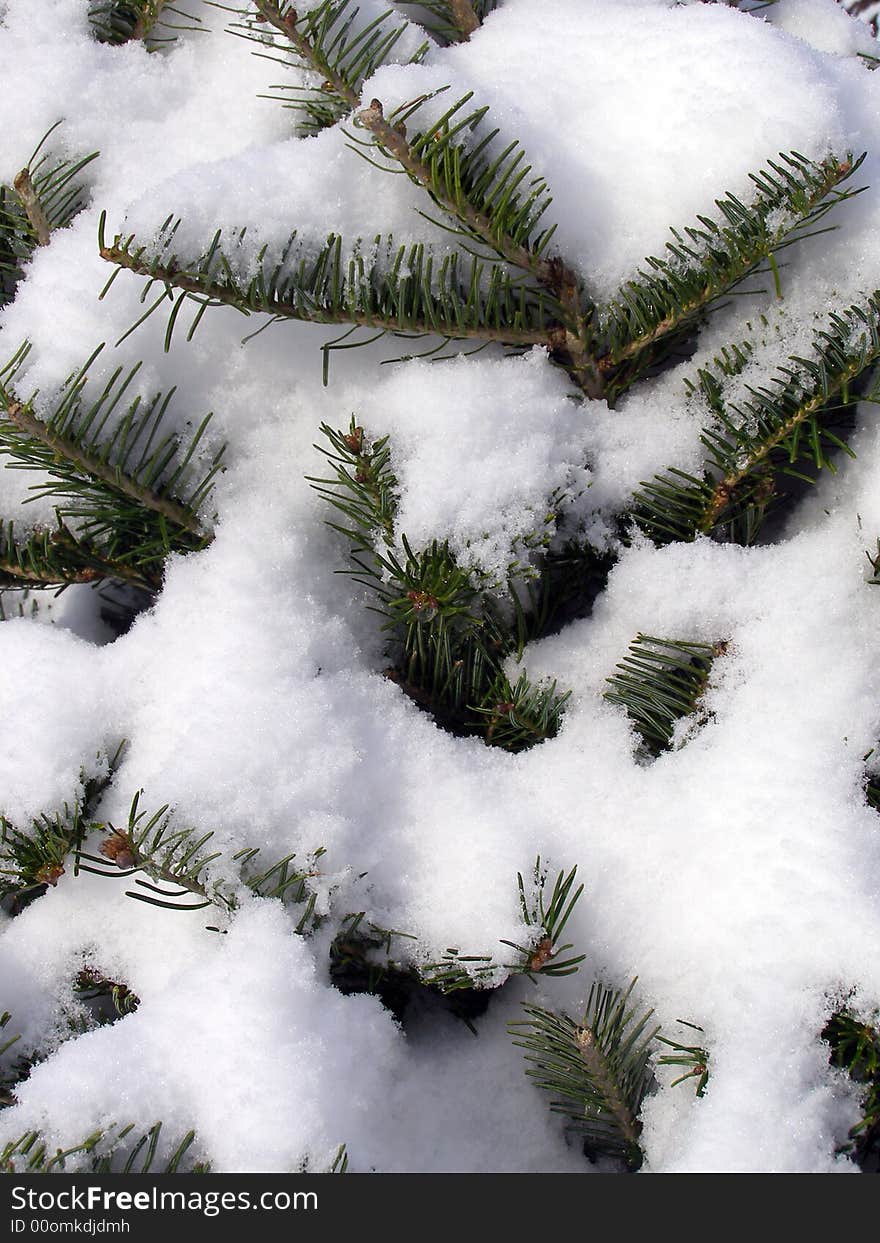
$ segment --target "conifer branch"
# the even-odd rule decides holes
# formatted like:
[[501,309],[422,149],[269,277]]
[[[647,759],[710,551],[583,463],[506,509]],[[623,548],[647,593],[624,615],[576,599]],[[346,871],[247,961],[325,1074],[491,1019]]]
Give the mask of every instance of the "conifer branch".
[[[703,1045],[688,1045],[670,1038],[658,1035],[657,1041],[673,1051],[657,1058],[657,1065],[667,1065],[682,1068],[682,1073],[670,1083],[670,1088],[689,1081],[696,1080],[694,1087],[695,1095],[699,1098],[704,1097],[710,1075],[709,1068],[710,1054]],[[704,1029],[695,1024],[679,1019],[680,1024],[702,1034]]]
[[[213,831],[200,832],[190,828],[175,828],[168,804],[151,814],[140,809],[141,790],[133,797],[126,828],[118,828],[109,823],[90,825],[92,830],[106,833],[96,855],[76,847],[76,870],[107,877],[134,877],[139,889],[126,891],[128,896],[155,906],[178,911],[196,911],[213,905],[227,915],[237,910],[240,901],[234,884],[220,877],[212,877],[210,867],[223,853],[209,849]],[[238,866],[240,884],[260,897],[280,899],[303,907],[294,930],[302,934],[311,927],[317,898],[307,882],[318,874],[315,867],[325,850],[316,848],[305,867],[293,867],[294,853],[290,853],[261,871],[255,865],[260,848],[244,848],[231,857]],[[149,880],[135,874],[143,873]]]
[[33,818],[27,830],[18,828],[4,816],[0,815],[0,896],[14,898],[11,913],[17,914],[35,898],[45,893],[48,887],[54,887],[65,872],[68,856],[77,851],[81,845],[101,797],[110,784],[121,762],[125,749],[123,741],[112,756],[107,756],[102,771],[91,778],[82,773],[82,790],[76,799],[51,815],[43,813]]
[[76,160],[54,160],[46,149],[51,136],[62,122],[57,122],[43,136],[26,165],[15,177],[12,186],[0,185],[0,305],[11,300],[22,277],[24,265],[38,247],[48,246],[53,231],[65,227],[85,204],[85,191],[79,177],[82,170],[98,156],[97,152]]
[[39,1131],[30,1131],[7,1143],[0,1152],[0,1173],[39,1174],[84,1172],[95,1174],[138,1174],[209,1173],[209,1164],[200,1161],[190,1164],[184,1160],[195,1139],[195,1131],[187,1132],[161,1166],[155,1166],[162,1124],[158,1122],[135,1140],[133,1123],[116,1130],[116,1123],[97,1131],[67,1149],[50,1151]]
[[648,752],[655,757],[671,746],[677,723],[697,712],[706,689],[714,660],[725,651],[725,643],[712,645],[684,640],[659,638],[638,633],[626,659],[617,666],[618,672],[608,680],[611,689],[605,692],[605,698],[624,707]]
[[645,1094],[653,1080],[648,1058],[659,1027],[646,1032],[652,1010],[640,1016],[628,1005],[636,980],[622,993],[597,983],[592,986],[582,1022],[528,1004],[523,1006],[530,1019],[508,1025],[516,1045],[526,1050],[525,1059],[531,1064],[525,1073],[552,1095],[551,1110],[562,1113],[581,1136],[589,1152],[621,1157],[632,1171],[643,1163],[639,1142],[642,1127],[638,1117]]
[[[812,482],[804,468],[834,470],[833,451],[852,452],[828,425],[834,414],[849,403],[852,394],[880,356],[880,294],[878,290],[861,305],[853,305],[841,314],[831,314],[827,329],[815,333],[813,351],[809,357],[791,356],[791,366],[780,367],[769,383],[760,387],[748,386],[748,399],[738,403],[724,401],[722,381],[708,367],[699,373],[700,387],[716,420],[703,431],[702,441],[708,452],[702,477],[672,468],[643,484],[635,496],[633,514],[638,525],[657,543],[691,539],[727,528],[731,538],[750,543],[775,492],[774,476],[779,473]],[[874,401],[873,390],[865,398]]]
[[[815,228],[836,205],[862,192],[842,187],[862,164],[865,156],[832,156],[818,163],[792,151],[750,177],[757,188],[756,198],[748,208],[732,193],[715,202],[724,222],[700,215],[698,226],[672,230],[673,240],[666,245],[667,258],[648,257],[636,280],[627,282],[599,319],[598,337],[604,348],[597,365],[616,395],[638,378],[657,348],[692,328],[712,305],[757,271],[763,261],[775,265],[775,257],[781,250],[821,231]],[[640,364],[630,371],[626,366],[635,360]]]
[[540,177],[526,182],[527,196],[524,202],[518,190],[532,168],[522,164],[525,155],[516,143],[492,162],[483,152],[499,131],[495,130],[483,138],[475,152],[452,140],[459,134],[477,131],[488,110],[481,107],[451,123],[473,97],[472,91],[458,101],[426,131],[408,140],[404,123],[386,120],[382,102],[376,98],[356,115],[355,122],[374,135],[379,150],[396,160],[414,182],[428,191],[432,199],[460,221],[474,240],[484,242],[510,263],[525,270],[553,293],[560,282],[556,264],[541,257],[553,233],[546,229],[530,247],[528,240],[551,201],[545,182]]
[[[436,334],[450,340],[468,339],[495,340],[511,346],[552,345],[559,337],[553,300],[542,291],[523,286],[497,264],[475,256],[437,255],[423,243],[396,248],[390,238],[377,237],[369,250],[358,250],[346,259],[341,236],[332,233],[316,254],[300,245],[297,233],[292,234],[277,260],[269,264],[265,247],[256,258],[257,270],[251,278],[238,278],[230,259],[246,232],[242,229],[224,251],[219,231],[206,251],[193,258],[182,260],[171,251],[176,225],[169,222],[159,235],[158,254],[119,236],[107,245],[102,215],[99,237],[100,254],[109,262],[172,288],[177,288],[201,306],[227,304],[246,314],[262,311],[278,319],[289,318],[321,324],[348,324],[406,335]],[[166,342],[170,339],[182,302],[173,303]]]
[[[334,123],[358,106],[363,82],[383,64],[389,62],[400,40],[411,26],[400,14],[391,9],[365,24],[360,20],[357,0],[326,0],[300,16],[292,0],[254,0],[256,14],[241,13],[243,20],[233,31],[267,49],[265,32],[267,26],[282,38],[281,50],[287,49],[305,67],[314,72],[320,84],[312,88],[297,88],[291,104],[305,114],[304,128],[308,132],[314,132]],[[410,64],[421,60],[429,47],[425,40],[407,60]],[[268,50],[256,53],[273,59]]]
[[433,541],[417,552],[395,527],[398,487],[391,465],[387,437],[371,444],[353,418],[348,433],[321,426],[331,448],[317,446],[333,466],[333,477],[309,479],[318,492],[345,520],[329,524],[349,539],[354,569],[346,571],[378,597],[378,611],[386,617],[385,627],[402,648],[395,666],[385,674],[447,727],[461,731],[480,730],[487,743],[515,752],[555,735],[569,694],[557,694],[556,684],[532,686],[524,674],[512,685],[503,667],[504,658],[517,649],[517,630],[507,627],[478,573],[461,568],[447,542]]
[[13,184],[34,234],[37,246],[45,246],[49,244],[51,231],[48,219],[36,191],[29,169],[25,168],[20,171],[14,179]]
[[33,583],[81,582],[111,576],[154,590],[160,585],[162,566],[170,551],[193,552],[209,544],[213,534],[198,516],[221,467],[223,448],[194,481],[188,476],[211,416],[202,421],[183,452],[179,436],[162,433],[162,423],[174,392],[143,402],[139,397],[130,402],[108,435],[105,427],[137,374],[139,364],[125,374],[119,367],[95,400],[86,397],[88,370],[100,351],[95,351],[80,370],[68,379],[46,419],[36,417],[33,398],[22,402],[13,386],[30,349],[26,343],[0,373],[0,454],[8,455],[12,468],[43,471],[49,477],[33,487],[34,495],[54,498],[57,527],[53,532],[35,531],[22,546],[16,546],[11,524],[0,533],[0,561],[5,572]]
[[[177,8],[173,0],[90,0],[89,17],[95,38],[100,42],[118,46],[130,42],[143,42],[150,51],[162,43],[172,42],[175,36],[171,35],[160,37],[159,31],[177,29],[198,30],[201,23],[200,18]],[[182,26],[171,21],[170,16],[182,18],[186,24]]]
[[[153,491],[110,465],[104,456],[87,450],[72,437],[63,435],[35,416],[29,407],[15,400],[5,405],[3,413],[7,419],[28,436],[40,441],[54,457],[61,458],[82,473],[117,490],[140,505],[153,510],[181,529],[201,538],[204,530],[197,517],[188,509],[168,496]],[[7,440],[1,442],[5,448],[11,443]]]

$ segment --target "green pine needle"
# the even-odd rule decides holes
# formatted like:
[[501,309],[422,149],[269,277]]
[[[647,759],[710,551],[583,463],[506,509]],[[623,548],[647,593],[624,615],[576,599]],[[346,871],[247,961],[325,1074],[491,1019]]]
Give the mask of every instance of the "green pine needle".
[[674,540],[692,540],[702,534],[724,534],[734,542],[751,543],[777,490],[779,478],[786,476],[810,482],[819,469],[835,470],[833,455],[840,450],[852,457],[852,452],[830,425],[855,396],[866,401],[878,401],[877,385],[858,393],[880,355],[880,294],[879,290],[861,304],[829,316],[828,327],[815,333],[812,351],[806,356],[794,356],[765,383],[748,386],[746,398],[736,402],[725,400],[723,369],[704,368],[699,374],[699,387],[713,416],[701,437],[707,452],[702,475],[694,475],[672,467],[641,485],[634,497],[633,515],[638,526],[659,545]]
[[[398,45],[411,26],[400,13],[391,8],[371,20],[360,19],[358,0],[328,0],[299,15],[294,0],[254,0],[254,9],[235,10],[238,19],[229,30],[259,46],[255,54],[286,67],[294,65],[312,72],[315,84],[308,86],[273,85],[278,94],[270,96],[298,112],[301,132],[310,135],[336,123],[358,105],[363,84],[382,65],[396,60]],[[427,53],[429,44],[426,40],[405,61],[417,64]]]
[[94,1132],[78,1144],[52,1152],[39,1132],[31,1131],[8,1143],[0,1151],[0,1171],[7,1173],[34,1174],[83,1172],[93,1174],[137,1174],[208,1173],[210,1167],[202,1161],[193,1162],[187,1155],[195,1140],[195,1131],[188,1132],[164,1160],[158,1161],[162,1123],[158,1122],[137,1138],[134,1123],[117,1129],[115,1124]]
[[640,1015],[629,1003],[636,980],[622,993],[596,982],[591,989],[583,1019],[579,1023],[565,1014],[557,1014],[528,1004],[523,1007],[530,1018],[510,1025],[515,1045],[526,1050],[527,1075],[552,1097],[550,1109],[564,1115],[571,1127],[581,1136],[590,1156],[608,1155],[622,1159],[631,1171],[641,1166],[639,1111],[653,1078],[649,1063],[652,1045],[659,1028],[647,1030],[652,1011]]
[[198,30],[202,21],[199,17],[180,8],[171,0],[89,0],[89,19],[94,37],[100,42],[117,46],[132,41],[143,41],[149,51],[175,40],[175,30]]
[[12,301],[26,263],[40,246],[48,245],[52,232],[66,226],[86,204],[87,191],[80,174],[99,154],[95,152],[78,159],[62,159],[52,154],[50,139],[61,123],[57,122],[43,136],[25,167],[18,173],[12,185],[0,184],[0,306]]
[[677,723],[697,712],[706,687],[713,660],[724,651],[724,646],[638,634],[629,650],[629,654],[617,667],[618,672],[608,679],[610,689],[604,693],[606,699],[625,708],[648,753],[655,757],[671,747]]
[[46,416],[35,412],[36,395],[22,401],[14,386],[31,347],[25,343],[0,373],[0,452],[14,469],[39,471],[44,477],[31,489],[34,496],[54,499],[57,527],[54,531],[36,530],[20,543],[9,523],[0,534],[0,583],[38,586],[119,577],[151,590],[160,586],[164,561],[171,552],[190,552],[203,548],[213,536],[200,517],[222,465],[223,447],[206,464],[195,470],[211,415],[202,420],[186,444],[178,434],[164,431],[163,422],[175,390],[147,401],[126,396],[140,368],[117,369],[97,396],[88,389],[88,372],[99,350],[67,381]]
[[617,374],[612,387],[618,393],[645,372],[646,365],[660,361],[671,345],[692,329],[712,306],[766,263],[776,274],[775,256],[782,250],[825,229],[816,228],[833,208],[864,190],[842,187],[862,164],[865,156],[831,156],[817,163],[792,150],[750,176],[758,194],[748,206],[730,192],[714,203],[722,222],[700,215],[697,225],[672,230],[672,240],[666,244],[666,257],[648,257],[636,280],[628,281],[599,317],[598,334],[605,350],[599,364],[602,372]]

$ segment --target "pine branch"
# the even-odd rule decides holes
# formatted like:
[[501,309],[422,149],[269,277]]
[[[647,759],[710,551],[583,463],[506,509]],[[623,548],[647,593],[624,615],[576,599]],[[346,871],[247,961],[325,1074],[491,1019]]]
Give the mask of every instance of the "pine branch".
[[419,21],[439,40],[447,44],[468,41],[471,34],[477,30],[485,16],[497,6],[497,0],[410,0],[404,0],[402,7],[416,9],[413,20]]
[[222,448],[193,483],[190,470],[211,417],[204,419],[185,448],[176,433],[163,434],[162,424],[174,392],[143,402],[139,397],[130,402],[110,434],[105,436],[108,420],[122,406],[141,364],[126,373],[119,367],[96,399],[87,397],[87,373],[102,347],[67,381],[45,420],[34,414],[34,397],[22,402],[13,387],[31,348],[25,343],[0,374],[0,453],[9,456],[11,468],[44,472],[49,478],[32,487],[34,496],[56,498],[57,531],[35,532],[21,548],[16,548],[11,524],[0,539],[0,567],[8,576],[32,583],[90,581],[109,575],[155,590],[161,581],[162,564],[171,551],[194,552],[209,543],[213,535],[198,516],[221,469]]
[[[256,14],[240,11],[240,21],[230,29],[264,49],[257,54],[272,59],[280,59],[270,53],[279,51],[293,56],[300,65],[314,72],[319,84],[312,88],[293,88],[290,105],[303,113],[302,129],[311,134],[335,123],[358,106],[363,83],[383,64],[391,62],[400,40],[412,27],[401,15],[390,8],[370,22],[360,18],[358,0],[328,0],[300,15],[292,0],[254,0]],[[418,63],[429,49],[425,41],[406,59],[407,63]],[[267,40],[267,27],[276,37]]]
[[853,1081],[863,1085],[862,1117],[850,1130],[847,1151],[859,1165],[865,1166],[869,1161],[875,1161],[880,1150],[880,1015],[873,1015],[873,1022],[867,1022],[844,1007],[833,1013],[821,1036],[831,1047],[830,1064],[845,1069]]
[[109,786],[123,758],[126,745],[123,741],[112,755],[106,757],[97,775],[88,778],[83,772],[81,793],[69,804],[65,803],[62,809],[51,814],[42,813],[33,819],[27,829],[20,829],[4,816],[0,815],[0,897],[14,899],[7,908],[10,914],[18,914],[32,901],[56,885],[66,870],[68,857],[79,850],[101,797]]
[[[789,366],[779,368],[768,384],[747,389],[748,399],[738,403],[723,401],[723,385],[709,368],[700,373],[700,386],[716,419],[701,436],[708,453],[701,478],[673,468],[643,484],[634,497],[633,515],[639,527],[657,543],[691,539],[726,528],[730,538],[750,543],[775,492],[775,474],[813,481],[804,468],[835,470],[832,455],[838,449],[853,455],[843,441],[829,428],[829,421],[851,401],[851,395],[880,356],[880,294],[877,290],[864,304],[830,316],[828,328],[816,333],[810,357],[791,356]],[[873,401],[878,398],[872,388],[862,399]]]
[[543,1089],[552,1094],[551,1111],[562,1113],[583,1138],[586,1150],[593,1155],[609,1155],[623,1159],[631,1171],[641,1166],[639,1111],[652,1079],[648,1056],[659,1027],[645,1033],[652,1011],[640,1016],[628,1005],[636,980],[623,993],[596,983],[591,989],[583,1020],[578,1023],[566,1014],[557,1014],[529,1005],[523,1006],[530,1019],[508,1025],[516,1046],[526,1049],[525,1059],[531,1064],[526,1073]]
[[[202,833],[188,827],[176,828],[167,804],[151,814],[140,809],[140,791],[133,798],[126,828],[118,828],[110,824],[93,824],[90,829],[106,833],[96,856],[77,846],[76,859],[77,870],[107,877],[136,877],[134,882],[140,889],[126,891],[128,897],[167,909],[190,912],[212,906],[229,915],[240,906],[237,884],[212,875],[211,864],[222,855],[209,847],[214,831]],[[231,857],[238,867],[240,885],[261,897],[276,898],[303,907],[294,931],[306,933],[313,921],[316,899],[307,882],[317,875],[316,863],[324,853],[323,847],[313,851],[305,868],[293,868],[294,853],[288,854],[263,871],[254,867],[260,849],[247,847]],[[143,873],[149,880],[135,874]]]
[[639,634],[631,646],[627,658],[615,667],[620,671],[608,679],[611,689],[605,692],[605,698],[624,707],[649,754],[655,757],[671,747],[677,723],[698,712],[714,660],[724,651],[724,644],[711,645],[683,640],[660,638]]
[[779,287],[775,255],[799,241],[822,231],[816,227],[836,205],[853,197],[862,190],[841,189],[860,166],[866,156],[832,156],[818,163],[792,151],[750,177],[758,189],[754,202],[747,207],[733,193],[715,201],[723,223],[701,215],[696,226],[672,230],[673,240],[666,245],[667,257],[649,257],[637,280],[627,282],[600,318],[597,336],[604,350],[597,363],[612,397],[616,397],[644,372],[647,363],[662,361],[669,346],[691,331],[707,310],[767,262]]
[[[133,41],[143,41],[150,51],[162,43],[172,42],[176,36],[164,33],[174,29],[198,30],[201,19],[176,7],[174,0],[90,0],[89,17],[94,36],[100,42],[118,46]],[[184,25],[171,21],[172,17],[183,18]]]
[[504,658],[517,649],[517,632],[507,627],[479,575],[460,566],[446,541],[434,541],[416,552],[404,533],[398,537],[395,527],[398,487],[391,465],[387,437],[371,444],[353,418],[347,433],[321,425],[330,449],[317,446],[333,467],[333,477],[309,479],[318,492],[344,519],[329,524],[349,540],[353,567],[348,573],[378,599],[377,609],[385,618],[385,628],[401,648],[395,667],[386,674],[445,726],[456,731],[481,731],[487,743],[515,752],[555,735],[568,695],[557,695],[555,685],[531,686],[524,673],[513,686],[503,667]]
[[507,941],[500,942],[516,950],[523,957],[511,969],[530,976],[536,975],[559,976],[575,973],[586,955],[562,958],[566,951],[573,948],[571,943],[560,944],[564,929],[584,889],[583,883],[572,893],[577,871],[576,866],[567,874],[559,872],[551,893],[549,903],[545,904],[546,873],[539,855],[534,866],[532,895],[527,897],[522,875],[518,873],[518,883],[522,916],[526,926],[535,929],[538,939],[526,947]]
[[43,815],[33,821],[30,833],[20,832],[4,817],[0,817],[0,892],[4,898],[15,893],[19,899],[17,914],[25,904],[24,898],[40,896],[50,886],[55,886],[65,870],[65,860],[85,832],[78,806],[71,815],[68,809],[51,817]]
[[450,1000],[452,1012],[468,1024],[484,1010],[487,991],[500,987],[511,975],[524,975],[533,980],[536,975],[559,976],[575,973],[585,956],[564,957],[572,944],[560,942],[566,924],[583,890],[583,885],[573,891],[577,868],[558,874],[549,901],[545,902],[547,875],[538,858],[534,871],[534,887],[527,898],[521,874],[518,879],[524,922],[530,933],[524,946],[503,940],[499,943],[516,951],[517,957],[513,962],[502,960],[492,954],[464,954],[457,948],[450,946],[438,960],[409,962],[396,960],[392,951],[397,939],[414,940],[409,934],[364,923],[364,912],[346,915],[332,944],[330,972],[335,986],[345,993],[366,992],[380,996],[384,1004],[396,1014],[402,1015],[413,996],[427,989],[436,996]]
[[0,1153],[0,1172],[26,1174],[69,1173],[73,1172],[135,1174],[208,1173],[209,1165],[203,1162],[190,1163],[185,1157],[195,1139],[195,1131],[190,1131],[184,1136],[162,1165],[156,1166],[162,1123],[158,1122],[135,1140],[134,1123],[117,1130],[115,1124],[93,1133],[73,1147],[51,1153],[39,1132],[30,1131],[5,1145]]
[[[658,1035],[657,1041],[671,1049],[671,1053],[660,1056],[656,1064],[674,1066],[682,1069],[682,1073],[669,1085],[675,1087],[682,1083],[695,1080],[695,1093],[698,1098],[704,1097],[709,1078],[709,1051],[701,1045],[689,1045]],[[682,1025],[702,1034],[703,1028],[683,1020],[678,1020]]]
[[90,967],[85,967],[78,972],[74,982],[74,990],[80,1001],[92,1003],[109,1001],[110,1007],[110,1014],[97,1009],[97,1021],[103,1025],[115,1021],[137,1010],[140,1004],[140,998],[123,982],[108,978],[102,972]]
[[52,158],[45,148],[51,136],[62,122],[57,122],[43,137],[24,168],[15,177],[12,186],[0,185],[0,306],[11,301],[23,273],[24,266],[37,248],[48,245],[53,231],[66,226],[85,204],[85,191],[79,175],[86,166],[98,157],[97,151],[77,160],[59,160]]
[[191,335],[204,310],[211,305],[231,305],[245,314],[262,311],[276,318],[327,324],[347,324],[410,336],[436,334],[449,339],[497,340],[511,346],[552,345],[557,337],[553,300],[541,290],[526,287],[493,262],[453,253],[439,256],[428,245],[395,246],[392,239],[377,237],[371,247],[345,257],[342,237],[333,233],[317,252],[301,244],[293,232],[278,259],[267,263],[267,247],[256,257],[256,271],[249,279],[237,276],[232,259],[247,230],[239,231],[225,251],[221,247],[221,235],[218,231],[208,249],[197,256],[181,259],[171,249],[177,224],[168,223],[159,236],[158,253],[148,254],[147,249],[119,236],[107,246],[102,215],[99,243],[103,259],[165,285],[182,291],[171,311],[166,341],[168,345],[183,301],[194,300],[200,307]]

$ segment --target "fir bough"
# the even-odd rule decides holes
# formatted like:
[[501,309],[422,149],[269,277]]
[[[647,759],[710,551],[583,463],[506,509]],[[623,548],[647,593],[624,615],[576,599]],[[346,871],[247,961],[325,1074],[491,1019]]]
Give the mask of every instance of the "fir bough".
[[563,1013],[556,1013],[528,1004],[524,1006],[528,1019],[510,1025],[515,1045],[526,1049],[527,1075],[552,1097],[550,1109],[563,1115],[571,1128],[582,1138],[586,1149],[593,1156],[605,1155],[620,1158],[631,1171],[642,1165],[640,1108],[653,1079],[649,1060],[659,1027],[649,1028],[652,1011],[641,1013],[630,1003],[635,981],[624,992],[596,983],[591,989],[582,1020],[578,1021]]

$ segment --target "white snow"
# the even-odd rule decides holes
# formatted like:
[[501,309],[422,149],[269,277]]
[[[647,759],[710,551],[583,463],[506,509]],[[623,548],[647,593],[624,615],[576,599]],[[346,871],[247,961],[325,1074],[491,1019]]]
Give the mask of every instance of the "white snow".
[[[0,624],[0,812],[20,826],[63,805],[124,737],[129,748],[99,814],[123,825],[135,792],[150,811],[170,803],[180,824],[215,833],[217,877],[234,880],[233,853],[257,845],[264,860],[326,848],[317,885],[324,925],[303,939],[280,903],[247,897],[219,934],[204,929],[218,915],[169,913],[125,897],[126,881],[71,873],[0,929],[0,1012],[11,1010],[21,1050],[46,1054],[0,1116],[0,1145],[33,1126],[65,1145],[112,1121],[198,1134],[198,1152],[219,1170],[324,1168],[344,1141],[352,1170],[590,1170],[534,1086],[506,1030],[524,999],[577,1013],[596,977],[636,990],[671,1035],[679,1017],[704,1027],[712,1074],[703,1100],[663,1071],[644,1111],[647,1171],[852,1171],[836,1153],[859,1109],[818,1036],[836,999],[852,988],[866,1013],[880,1002],[880,832],[862,793],[863,758],[880,740],[879,588],[865,584],[880,525],[880,433],[866,404],[854,442],[859,457],[819,484],[776,542],[748,549],[711,543],[618,546],[616,519],[636,486],[667,466],[698,467],[703,413],[684,383],[725,344],[757,328],[755,366],[764,373],[803,349],[830,312],[879,287],[880,78],[855,54],[876,45],[832,0],[784,0],[756,17],[722,6],[649,0],[505,0],[468,43],[380,69],[364,90],[387,107],[449,85],[419,113],[429,118],[471,89],[506,141],[516,136],[553,191],[554,242],[602,300],[723,193],[750,194],[749,174],[781,151],[870,153],[853,184],[872,187],[834,215],[839,231],[786,252],[781,303],[761,290],[716,313],[692,358],[633,390],[615,408],[580,401],[541,348],[513,358],[494,349],[452,361],[388,361],[435,343],[392,340],[334,354],[324,388],[319,347],[334,330],[283,323],[241,345],[263,322],[216,308],[165,354],[163,310],[114,347],[141,312],[141,281],[123,272],[99,302],[110,268],[97,256],[97,217],[147,243],[170,213],[181,214],[180,248],[208,246],[215,230],[248,226],[247,263],[297,230],[307,249],[339,230],[349,245],[383,232],[451,247],[454,240],[422,216],[419,189],[360,160],[341,127],[301,140],[279,103],[259,98],[286,72],[222,30],[228,14],[196,4],[205,28],[156,53],[94,43],[81,0],[7,0],[1,29],[0,178],[11,179],[59,115],[65,153],[102,152],[88,170],[90,206],[36,256],[0,324],[0,358],[33,341],[22,388],[48,398],[102,340],[93,383],[143,358],[137,392],[179,387],[168,425],[180,428],[214,410],[214,443],[226,439],[228,469],[216,484],[216,540],[200,554],[172,557],[157,604],[111,644],[80,590]],[[592,614],[526,650],[522,667],[573,692],[559,737],[516,757],[443,731],[387,678],[381,623],[346,576],[347,549],[306,477],[323,474],[318,425],[347,429],[352,416],[373,437],[389,435],[400,495],[396,532],[417,545],[446,538],[463,562],[498,578],[531,536],[552,535],[547,498],[565,493],[571,520],[619,558]],[[516,873],[527,875],[539,853],[554,874],[575,865],[586,889],[565,934],[588,957],[577,976],[508,984],[471,1033],[447,1014],[420,1013],[402,1028],[374,996],[343,996],[328,979],[328,942],[346,912],[406,933],[394,952],[424,963],[452,948],[507,960],[500,940],[523,942]],[[678,749],[644,764],[625,713],[602,698],[606,681],[638,632],[726,644],[706,700],[713,718]],[[142,1000],[133,1015],[82,1035],[67,1029],[72,976],[85,961],[126,982]],[[48,505],[20,510],[32,475],[0,471],[0,516],[23,523],[51,518]]]

